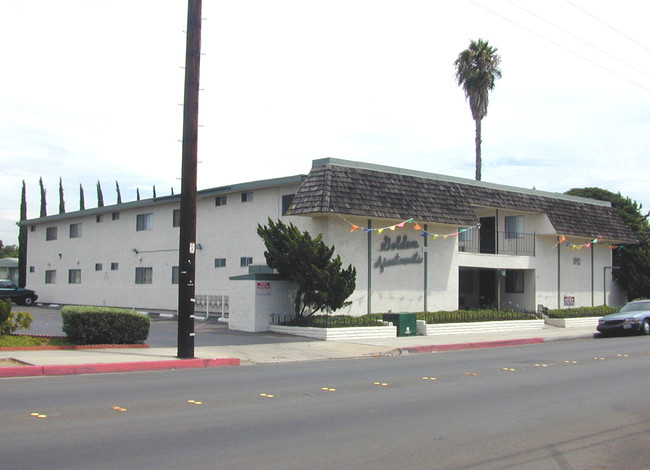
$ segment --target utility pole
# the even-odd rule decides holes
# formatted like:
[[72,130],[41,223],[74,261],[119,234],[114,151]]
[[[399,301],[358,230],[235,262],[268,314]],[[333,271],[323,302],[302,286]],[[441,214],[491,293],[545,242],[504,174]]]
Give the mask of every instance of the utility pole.
[[188,8],[185,77],[182,156],[182,171],[180,217],[179,265],[178,316],[178,357],[182,359],[190,359],[194,357],[194,311],[195,277],[196,224],[197,160],[199,86],[201,31],[201,0],[188,0]]

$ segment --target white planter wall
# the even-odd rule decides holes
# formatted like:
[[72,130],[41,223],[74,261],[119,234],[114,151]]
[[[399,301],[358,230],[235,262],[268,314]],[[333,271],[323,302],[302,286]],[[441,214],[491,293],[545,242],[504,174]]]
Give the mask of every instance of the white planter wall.
[[544,320],[517,320],[513,321],[499,321],[481,322],[459,323],[437,324],[426,324],[426,336],[457,334],[465,334],[491,332],[521,330],[535,330],[544,328]]
[[545,320],[546,324],[553,326],[562,328],[581,327],[594,327],[594,328],[598,325],[598,321],[600,317],[585,317],[581,318],[548,318]]
[[341,328],[325,328],[303,327],[272,325],[268,328],[270,332],[301,336],[323,340],[344,340],[374,338],[392,338],[397,336],[396,326],[359,327]]

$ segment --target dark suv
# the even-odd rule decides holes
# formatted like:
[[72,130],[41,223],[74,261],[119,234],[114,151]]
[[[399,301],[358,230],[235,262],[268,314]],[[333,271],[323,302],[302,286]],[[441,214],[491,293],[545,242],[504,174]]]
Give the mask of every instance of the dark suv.
[[12,280],[0,279],[0,299],[10,299],[11,301],[21,305],[31,306],[37,300],[38,296],[33,290],[26,289],[18,287]]

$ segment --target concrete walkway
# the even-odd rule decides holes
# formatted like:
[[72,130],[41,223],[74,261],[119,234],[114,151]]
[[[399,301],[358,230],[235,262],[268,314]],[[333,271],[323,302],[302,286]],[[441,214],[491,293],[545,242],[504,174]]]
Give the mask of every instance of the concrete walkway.
[[422,336],[342,341],[317,341],[311,340],[260,344],[226,345],[203,347],[195,347],[195,359],[177,359],[177,348],[120,348],[98,349],[16,351],[0,350],[0,359],[4,359],[4,367],[0,367],[0,377],[36,376],[41,375],[70,375],[75,374],[214,367],[237,365],[383,356],[390,355],[439,352],[451,350],[473,349],[543,343],[551,341],[585,339],[593,338],[595,331],[593,327],[561,328],[546,326],[542,329],[474,334],[463,334],[432,336]]

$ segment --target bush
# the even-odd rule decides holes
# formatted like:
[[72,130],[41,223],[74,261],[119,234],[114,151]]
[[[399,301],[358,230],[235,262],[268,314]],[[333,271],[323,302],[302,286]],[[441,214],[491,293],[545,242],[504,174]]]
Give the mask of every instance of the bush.
[[499,310],[478,309],[474,310],[463,310],[449,311],[427,312],[417,312],[417,319],[426,321],[427,324],[476,322],[491,321],[529,320],[538,318],[534,314],[530,313],[511,310]]
[[371,326],[382,326],[384,325],[380,314],[371,314],[361,316],[339,315],[314,315],[306,317],[297,317],[287,322],[282,325],[289,326],[314,327],[327,328],[348,327]]
[[11,300],[0,300],[0,334],[5,335],[13,334],[17,329],[28,329],[33,321],[33,318],[31,314],[27,312],[11,312]]
[[62,308],[63,330],[70,342],[80,345],[97,344],[142,344],[148,337],[150,325],[150,318],[127,309],[83,306],[66,306]]
[[604,306],[588,307],[584,307],[565,309],[548,309],[547,315],[551,318],[570,318],[593,317],[599,317],[613,313],[617,313],[620,309],[620,307],[611,307],[602,305]]

